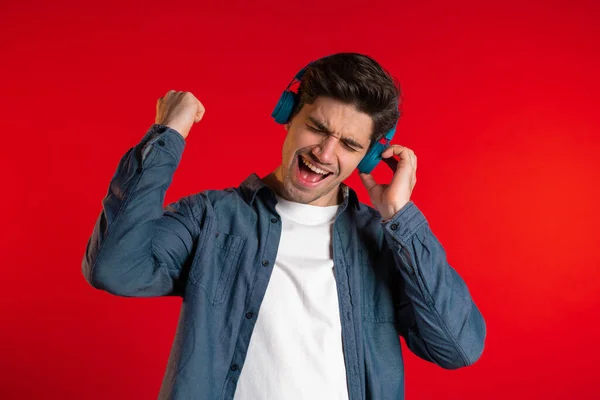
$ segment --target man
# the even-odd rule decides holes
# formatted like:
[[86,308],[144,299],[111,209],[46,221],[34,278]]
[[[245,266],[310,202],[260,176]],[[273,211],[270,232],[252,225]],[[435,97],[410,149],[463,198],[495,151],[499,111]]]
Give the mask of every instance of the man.
[[[138,145],[128,151],[119,163],[83,259],[83,272],[90,285],[120,296],[182,295],[183,301],[180,322],[159,397],[165,399],[404,399],[404,371],[399,336],[403,336],[410,351],[447,369],[469,366],[479,358],[484,348],[485,324],[462,279],[446,261],[444,249],[433,234],[425,218],[410,197],[416,181],[417,158],[411,149],[393,144],[379,155],[395,172],[390,184],[378,184],[369,173],[360,173],[374,208],[359,202],[354,191],[343,183],[379,139],[394,129],[399,113],[400,91],[388,73],[369,56],[345,52],[317,60],[301,71],[298,93],[293,102],[284,106],[287,89],[274,115],[287,131],[280,165],[264,179],[252,174],[239,187],[207,191],[183,198],[163,208],[164,194],[179,163],[191,126],[201,120],[206,109],[191,93],[171,91],[158,100],[156,122]],[[292,112],[282,118],[280,106]]]

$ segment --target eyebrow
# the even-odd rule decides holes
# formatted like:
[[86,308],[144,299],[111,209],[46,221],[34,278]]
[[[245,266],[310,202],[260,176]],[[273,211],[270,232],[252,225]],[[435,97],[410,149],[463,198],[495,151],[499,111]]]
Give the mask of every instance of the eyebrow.
[[[311,116],[306,117],[320,130],[321,130],[329,134],[333,134],[333,133],[327,126],[325,122],[320,121],[315,118]],[[342,137],[340,140],[345,142],[350,145],[359,149],[363,149],[364,147],[353,139],[345,137]]]

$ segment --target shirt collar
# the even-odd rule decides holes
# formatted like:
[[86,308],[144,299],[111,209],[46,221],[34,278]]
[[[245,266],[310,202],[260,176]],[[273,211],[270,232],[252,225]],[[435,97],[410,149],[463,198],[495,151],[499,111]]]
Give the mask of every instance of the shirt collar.
[[[276,202],[275,194],[261,179],[256,173],[253,173],[244,180],[240,186],[241,192],[244,199],[251,206],[255,200],[256,196],[260,193],[270,197]],[[358,210],[360,210],[360,203],[357,195],[354,190],[344,183],[341,183],[340,186],[342,190],[343,198],[343,205],[347,204],[353,206]]]

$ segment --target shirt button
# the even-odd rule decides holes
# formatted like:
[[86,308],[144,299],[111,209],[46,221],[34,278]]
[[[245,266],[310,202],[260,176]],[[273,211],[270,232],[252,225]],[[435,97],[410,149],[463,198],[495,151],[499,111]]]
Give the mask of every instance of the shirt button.
[[247,319],[251,319],[253,317],[253,313],[252,312],[248,312],[246,315],[246,316]]
[[393,223],[390,227],[391,229],[395,231],[396,230],[398,229],[398,225],[397,223]]
[[136,173],[139,174],[142,172],[142,168],[140,167],[139,166],[136,170]]
[[231,371],[235,371],[239,368],[238,367],[236,364],[232,364],[234,365],[231,365],[230,369]]
[[158,140],[158,143],[160,146],[164,146],[165,144],[164,140],[160,139],[162,140]]
[[267,260],[263,260],[262,263],[263,266],[267,267],[269,265],[269,261]]
[[273,223],[277,223],[278,221],[278,219],[274,217],[272,218],[271,219],[272,224]]

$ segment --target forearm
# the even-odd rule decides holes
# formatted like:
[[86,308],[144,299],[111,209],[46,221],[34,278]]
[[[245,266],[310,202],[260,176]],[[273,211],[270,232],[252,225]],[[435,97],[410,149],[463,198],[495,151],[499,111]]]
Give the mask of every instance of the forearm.
[[384,224],[386,238],[393,251],[395,262],[404,279],[404,291],[412,306],[416,328],[411,330],[407,338],[407,344],[415,349],[417,353],[445,368],[456,368],[472,364],[479,358],[483,350],[486,329],[484,319],[474,302],[464,281],[448,263],[444,249],[430,229],[425,218],[412,201],[389,221]]
[[[168,259],[166,254],[157,254],[157,250],[153,243],[157,230],[157,222],[163,215],[164,196],[180,160],[185,144],[183,138],[176,132],[154,124],[139,144],[129,150],[120,161],[117,170],[110,183],[108,192],[102,202],[102,209],[89,240],[82,263],[82,267],[85,278],[93,286],[115,294],[129,296],[149,296],[170,293],[173,289],[173,274],[177,272],[175,265],[185,260]],[[185,248],[181,251],[170,254],[185,254]]]

